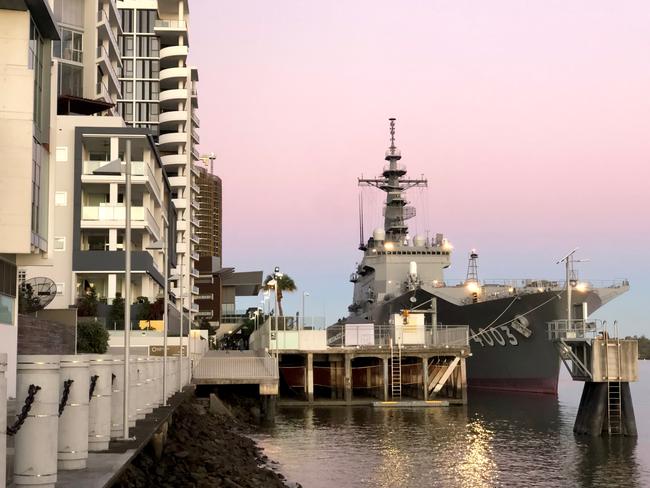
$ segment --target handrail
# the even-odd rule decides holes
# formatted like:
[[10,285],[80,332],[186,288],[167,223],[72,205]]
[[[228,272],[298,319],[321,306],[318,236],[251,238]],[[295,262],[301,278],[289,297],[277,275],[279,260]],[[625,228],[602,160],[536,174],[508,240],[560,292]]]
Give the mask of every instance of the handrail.
[[117,39],[115,34],[112,29],[112,25],[105,11],[101,7],[98,11],[97,22],[100,23],[103,21],[109,34],[109,36],[113,42],[113,46],[119,58],[121,58],[121,53]]
[[160,19],[155,21],[154,25],[154,29],[159,28],[180,28],[186,30],[188,26],[184,20],[172,20]]

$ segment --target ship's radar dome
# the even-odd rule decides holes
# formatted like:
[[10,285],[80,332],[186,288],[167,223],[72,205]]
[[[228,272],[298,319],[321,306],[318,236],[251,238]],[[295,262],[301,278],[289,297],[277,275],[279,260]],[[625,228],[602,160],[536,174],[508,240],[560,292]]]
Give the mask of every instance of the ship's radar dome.
[[426,242],[426,238],[424,236],[420,235],[416,235],[413,240],[413,245],[417,247],[422,247],[424,246]]
[[385,239],[385,230],[382,228],[376,228],[373,232],[373,237],[375,241],[384,241]]

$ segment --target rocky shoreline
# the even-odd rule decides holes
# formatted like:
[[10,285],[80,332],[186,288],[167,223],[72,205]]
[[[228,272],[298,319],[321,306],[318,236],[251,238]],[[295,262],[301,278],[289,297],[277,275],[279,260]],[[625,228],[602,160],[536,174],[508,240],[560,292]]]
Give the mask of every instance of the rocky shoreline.
[[282,475],[265,467],[270,462],[254,441],[242,434],[252,429],[251,420],[255,419],[255,411],[238,404],[231,407],[218,402],[216,410],[214,403],[210,413],[209,400],[193,397],[174,412],[172,422],[167,432],[162,455],[158,458],[152,445],[147,446],[128,467],[114,487],[121,488],[163,487],[167,488],[188,487],[204,488],[211,487],[246,488],[299,488],[299,484],[289,484]]

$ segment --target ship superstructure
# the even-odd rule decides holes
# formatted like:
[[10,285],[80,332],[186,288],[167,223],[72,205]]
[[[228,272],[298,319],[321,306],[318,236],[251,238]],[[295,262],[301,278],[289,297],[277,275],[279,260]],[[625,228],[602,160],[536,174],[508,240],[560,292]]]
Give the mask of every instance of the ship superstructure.
[[[586,321],[595,310],[629,289],[628,281],[600,283],[580,282],[574,271],[569,282],[558,280],[527,279],[480,282],[478,275],[478,251],[470,251],[466,279],[453,284],[444,278],[444,270],[450,266],[453,247],[441,233],[431,237],[420,235],[410,236],[407,221],[416,215],[416,209],[408,204],[406,193],[411,188],[428,186],[425,177],[410,179],[395,140],[395,118],[390,118],[390,145],[385,155],[386,163],[380,176],[371,179],[359,177],[358,186],[370,186],[386,193],[383,228],[374,229],[371,236],[365,241],[362,224],[360,247],[364,256],[349,279],[354,284],[353,303],[349,307],[348,323],[362,322],[387,323],[391,316],[406,309],[425,314],[427,324],[469,324],[473,356],[468,363],[468,379],[470,386],[512,390],[556,393],[559,361],[551,342],[547,340],[546,324],[565,315],[567,309],[572,310],[574,319]],[[568,308],[567,295],[572,304]]]

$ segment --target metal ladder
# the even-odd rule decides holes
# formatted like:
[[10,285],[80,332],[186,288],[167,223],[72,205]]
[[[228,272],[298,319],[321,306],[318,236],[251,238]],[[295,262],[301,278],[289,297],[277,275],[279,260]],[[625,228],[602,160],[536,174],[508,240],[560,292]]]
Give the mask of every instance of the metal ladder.
[[398,344],[396,347],[398,352],[395,352],[395,348],[391,342],[391,391],[393,399],[401,399],[402,387],[401,360],[401,346]]
[[[610,344],[608,338],[606,342],[606,363],[607,385],[607,410],[608,434],[622,434],[622,398],[621,383],[620,379],[621,375],[621,361],[620,338],[618,334],[618,330],[615,321],[615,328],[616,342],[614,345]],[[609,371],[609,348],[612,346],[616,348],[617,371],[614,380],[610,380]]]
[[621,381],[608,381],[608,434],[622,434],[621,390]]

